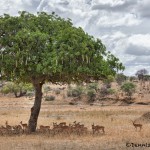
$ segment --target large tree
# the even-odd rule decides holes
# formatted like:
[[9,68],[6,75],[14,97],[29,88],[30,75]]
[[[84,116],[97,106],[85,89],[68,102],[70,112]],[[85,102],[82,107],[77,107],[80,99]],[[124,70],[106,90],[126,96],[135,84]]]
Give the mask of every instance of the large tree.
[[18,16],[12,16],[5,14],[0,17],[0,73],[2,78],[6,80],[19,81],[28,82],[32,83],[35,89],[35,99],[34,104],[31,110],[31,115],[29,121],[29,129],[32,133],[36,130],[37,122],[41,106],[42,94],[42,85],[47,81],[54,83],[88,82],[92,79],[93,80],[105,79],[110,75],[115,75],[116,71],[124,69],[122,63],[120,63],[118,58],[117,58],[109,52],[107,52],[105,47],[100,40],[93,37],[84,32],[81,27],[78,28],[74,27],[70,19],[64,20],[66,19],[61,18],[54,13],[50,14],[43,12],[38,13],[35,15],[24,11],[20,12]]

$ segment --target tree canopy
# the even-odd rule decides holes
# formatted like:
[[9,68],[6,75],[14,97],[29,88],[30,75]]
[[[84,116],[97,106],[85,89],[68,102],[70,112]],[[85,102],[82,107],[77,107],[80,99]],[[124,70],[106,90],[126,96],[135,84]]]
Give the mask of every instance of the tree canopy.
[[123,70],[124,66],[120,63],[119,59],[106,50],[106,47],[102,43],[100,39],[96,39],[92,36],[85,33],[81,27],[74,27],[70,19],[64,19],[58,16],[54,13],[48,14],[44,12],[40,12],[35,15],[27,12],[23,11],[19,12],[18,16],[11,16],[7,14],[0,16],[0,74],[3,79],[15,81],[30,82],[32,83],[35,89],[35,100],[30,117],[29,124],[30,131],[35,131],[36,126],[38,117],[40,111],[42,95],[42,86],[45,81],[49,81],[53,83],[59,83],[57,82],[66,83],[88,81],[91,79],[93,80],[97,80],[106,78],[110,75],[114,76],[118,70]]
[[105,47],[99,39],[95,39],[91,36],[84,32],[82,28],[78,28],[74,27],[69,19],[67,20],[61,18],[54,14],[49,15],[44,12],[41,12],[36,15],[31,14],[27,12],[20,12],[18,16],[10,16],[6,14],[0,17],[0,30],[1,60],[0,67],[2,76],[11,79],[31,82],[32,78],[39,78],[43,80],[48,80],[52,82],[66,82],[83,80],[87,80],[92,77],[95,79],[99,79],[103,77],[106,77],[111,74],[114,75],[117,70],[123,69],[123,66],[116,57],[109,52],[107,52]]

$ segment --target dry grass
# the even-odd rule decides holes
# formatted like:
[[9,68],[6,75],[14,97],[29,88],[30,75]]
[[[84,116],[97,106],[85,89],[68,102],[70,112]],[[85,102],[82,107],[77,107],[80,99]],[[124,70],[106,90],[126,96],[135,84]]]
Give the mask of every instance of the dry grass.
[[[49,125],[52,127],[52,122],[60,122],[65,121],[69,124],[76,120],[88,127],[89,134],[80,136],[74,135],[67,136],[65,135],[58,135],[54,136],[50,135],[41,135],[35,134],[31,135],[11,136],[0,136],[0,150],[33,150],[79,150],[116,150],[133,149],[130,147],[126,147],[126,142],[133,143],[139,143],[144,144],[149,142],[150,134],[150,128],[149,124],[143,124],[143,128],[141,132],[136,131],[131,121],[139,117],[144,113],[148,112],[150,108],[149,106],[110,106],[102,107],[98,106],[80,105],[75,106],[65,105],[56,105],[50,102],[43,102],[38,122],[38,126],[41,125]],[[20,121],[23,121],[23,123],[27,123],[30,113],[30,109],[33,103],[34,102],[24,98],[17,99],[0,96],[0,101],[1,105],[0,114],[0,125],[4,125],[7,119],[10,125],[14,125],[19,124]],[[91,123],[94,123],[100,125],[105,126],[106,133],[104,135],[102,134],[92,135]]]

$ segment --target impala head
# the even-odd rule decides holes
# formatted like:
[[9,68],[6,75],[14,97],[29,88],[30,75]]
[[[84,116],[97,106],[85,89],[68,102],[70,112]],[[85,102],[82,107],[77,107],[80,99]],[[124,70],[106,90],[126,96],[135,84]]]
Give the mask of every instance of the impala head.
[[94,122],[92,125],[92,128],[94,128]]

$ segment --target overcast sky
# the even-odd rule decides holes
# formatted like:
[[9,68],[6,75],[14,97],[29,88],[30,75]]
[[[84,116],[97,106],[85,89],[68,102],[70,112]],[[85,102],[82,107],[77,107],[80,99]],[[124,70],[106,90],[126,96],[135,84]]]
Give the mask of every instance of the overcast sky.
[[38,11],[44,11],[49,13],[54,12],[62,17],[69,18],[73,20],[74,25],[78,27],[80,26],[87,32],[97,38],[100,38],[106,46],[108,51],[110,51],[121,60],[126,67],[125,74],[130,75],[134,75],[138,69],[147,69],[150,73],[150,7],[150,0],[0,0],[0,16],[4,13],[8,13],[12,15],[16,15],[19,10],[25,10],[34,13]]

